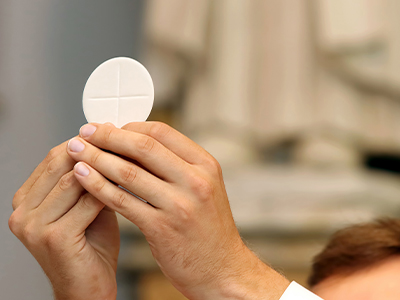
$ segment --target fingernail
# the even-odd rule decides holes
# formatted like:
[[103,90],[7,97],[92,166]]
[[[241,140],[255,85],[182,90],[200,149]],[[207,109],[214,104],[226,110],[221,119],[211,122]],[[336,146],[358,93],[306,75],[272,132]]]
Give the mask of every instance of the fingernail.
[[90,124],[86,124],[80,128],[80,136],[84,138],[86,138],[90,136],[95,132],[97,128],[94,126]]
[[70,151],[75,152],[80,152],[84,150],[85,146],[83,143],[76,139],[71,139],[68,143],[68,147]]
[[89,171],[90,172],[88,168],[82,163],[80,162],[76,164],[74,168],[77,174],[82,176],[86,176],[89,175]]

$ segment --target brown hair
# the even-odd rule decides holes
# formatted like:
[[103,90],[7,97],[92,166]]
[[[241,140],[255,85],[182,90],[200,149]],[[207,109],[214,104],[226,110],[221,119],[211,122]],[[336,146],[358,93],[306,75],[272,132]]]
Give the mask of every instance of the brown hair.
[[323,251],[314,258],[311,273],[307,283],[312,287],[316,285],[325,279],[334,275],[345,275],[353,273],[369,267],[391,257],[400,255],[400,220],[394,219],[382,219],[374,222],[356,225],[340,230],[334,234]]

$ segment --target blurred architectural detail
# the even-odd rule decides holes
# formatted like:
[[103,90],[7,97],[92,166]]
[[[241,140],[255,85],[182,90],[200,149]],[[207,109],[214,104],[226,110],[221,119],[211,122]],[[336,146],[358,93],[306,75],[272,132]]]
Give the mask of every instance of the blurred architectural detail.
[[[174,124],[181,124],[179,129],[204,147],[219,160],[223,167],[227,190],[235,219],[243,237],[256,252],[286,274],[290,278],[304,283],[311,257],[321,248],[332,231],[349,224],[369,220],[381,216],[399,216],[400,179],[394,175],[370,171],[362,165],[367,155],[380,154],[400,155],[400,4],[398,0],[306,0],[302,1],[280,0],[246,1],[236,0],[148,0],[145,20],[146,48],[144,60],[154,79],[156,90],[156,109],[166,112],[176,111]],[[134,238],[121,254],[121,269],[152,272],[158,268],[141,233],[130,223],[121,218],[121,231]],[[162,281],[157,273],[145,278],[143,284],[151,290],[152,283]],[[143,299],[153,299],[150,290]]]
[[292,1],[286,0],[246,1],[217,0],[191,1],[177,0],[169,1],[151,0],[147,6],[146,31],[148,44],[147,53],[148,62],[157,87],[157,102],[161,105],[182,98],[182,129],[223,162],[236,163],[253,161],[259,157],[253,150],[255,146],[260,150],[288,141],[294,141],[294,158],[301,163],[316,165],[354,166],[360,164],[360,153],[367,151],[400,151],[400,137],[397,133],[400,104],[397,100],[400,96],[399,68],[400,60],[400,40],[398,36],[400,4],[393,0],[322,0]]

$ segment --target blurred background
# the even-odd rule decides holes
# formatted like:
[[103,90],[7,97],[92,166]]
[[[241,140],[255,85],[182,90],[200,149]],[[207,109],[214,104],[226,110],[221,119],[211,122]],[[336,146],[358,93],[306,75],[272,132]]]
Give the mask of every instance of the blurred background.
[[[114,56],[130,56],[140,61],[150,70],[155,86],[155,106],[149,119],[166,122],[189,136],[213,154],[221,163],[233,212],[238,228],[251,249],[290,278],[304,284],[311,260],[334,230],[349,224],[366,221],[382,216],[400,216],[400,2],[396,0],[168,0],[85,0],[0,0],[0,188],[2,196],[0,215],[0,299],[52,299],[51,288],[36,261],[8,229],[7,221],[12,211],[11,204],[13,195],[51,148],[75,135],[85,122],[81,102],[83,88],[88,77],[97,65]],[[145,240],[135,226],[120,217],[122,241],[118,278],[119,300],[185,299],[168,284],[152,258]]]

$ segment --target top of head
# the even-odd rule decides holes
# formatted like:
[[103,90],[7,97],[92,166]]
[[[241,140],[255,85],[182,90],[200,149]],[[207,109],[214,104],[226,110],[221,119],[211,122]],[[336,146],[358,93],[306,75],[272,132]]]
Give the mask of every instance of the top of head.
[[106,61],[96,68],[90,76],[85,86],[83,94],[83,108],[85,116],[88,122],[92,122],[103,123],[110,122],[119,128],[130,122],[139,122],[146,121],[151,111],[154,100],[154,86],[150,75],[144,66],[135,60],[124,57],[118,57]]

